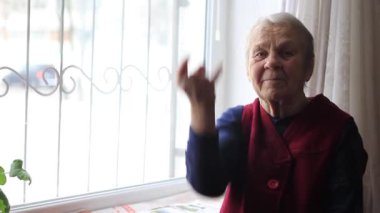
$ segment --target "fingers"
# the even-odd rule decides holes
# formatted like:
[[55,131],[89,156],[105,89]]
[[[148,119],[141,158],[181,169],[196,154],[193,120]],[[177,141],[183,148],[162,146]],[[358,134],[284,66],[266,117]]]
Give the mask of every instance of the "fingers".
[[[177,80],[177,85],[183,89],[185,89],[186,85],[189,80],[189,79],[193,79],[195,78],[200,80],[202,79],[207,80],[206,75],[206,70],[204,66],[202,66],[198,67],[196,71],[190,76],[188,76],[188,58],[181,63],[181,64],[178,70],[177,69],[176,82]],[[222,71],[222,64],[221,66],[220,64],[211,77],[208,81],[213,84],[214,84],[219,77]]]
[[177,71],[176,82],[177,80],[177,85],[181,87],[182,89],[183,87],[185,82],[188,78],[188,59],[185,59],[181,64],[178,70]]
[[201,79],[205,78],[205,67],[204,66],[200,66],[196,71],[194,74],[194,76],[198,77],[199,78],[203,78]]
[[215,71],[210,80],[212,83],[215,83],[219,77],[222,72],[222,66],[221,63]]

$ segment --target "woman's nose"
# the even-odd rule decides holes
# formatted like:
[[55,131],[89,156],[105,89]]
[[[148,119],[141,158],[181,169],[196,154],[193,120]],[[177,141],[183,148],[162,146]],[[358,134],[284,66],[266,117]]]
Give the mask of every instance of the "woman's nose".
[[265,69],[271,69],[275,70],[281,68],[282,66],[280,56],[279,58],[278,54],[274,53],[271,53],[267,56],[264,66]]

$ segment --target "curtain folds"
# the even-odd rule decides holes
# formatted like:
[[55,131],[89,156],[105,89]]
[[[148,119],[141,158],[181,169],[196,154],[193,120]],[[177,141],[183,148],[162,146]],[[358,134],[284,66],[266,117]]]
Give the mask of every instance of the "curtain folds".
[[335,103],[354,117],[363,138],[364,144],[369,156],[366,173],[364,179],[364,204],[366,213],[375,213],[380,212],[380,179],[380,90],[376,84],[380,84],[380,55],[380,0],[350,0],[344,1],[322,0],[311,1],[307,0],[283,0],[282,11],[290,12],[303,21],[315,37],[315,44],[316,62],[313,76],[306,88],[307,96],[313,96],[322,92]]

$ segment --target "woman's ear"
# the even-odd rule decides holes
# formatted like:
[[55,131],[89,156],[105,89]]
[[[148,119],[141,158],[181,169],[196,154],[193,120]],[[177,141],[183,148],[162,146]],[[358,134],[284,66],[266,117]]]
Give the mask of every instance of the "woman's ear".
[[306,65],[306,69],[305,82],[308,82],[310,79],[313,73],[314,67],[314,62],[315,64],[314,58],[314,56],[312,59],[308,60],[308,61]]

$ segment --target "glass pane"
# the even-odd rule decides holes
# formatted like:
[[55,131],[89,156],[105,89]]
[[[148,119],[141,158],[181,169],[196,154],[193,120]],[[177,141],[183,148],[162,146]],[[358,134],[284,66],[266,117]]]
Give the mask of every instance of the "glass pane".
[[[204,62],[205,31],[206,9],[206,1],[188,0],[180,1],[179,42],[179,59],[182,60],[186,57],[189,57],[189,70],[190,72]],[[190,106],[187,98],[182,91],[178,91],[177,96],[177,103],[176,140],[176,149],[184,151],[187,143],[190,120]],[[185,176],[184,161],[183,156],[177,156],[176,166],[176,170],[175,172],[176,176]]]
[[[0,153],[0,163],[6,170],[14,158],[25,159],[26,168],[32,176],[33,182],[25,187],[19,180],[9,179],[4,189],[12,205],[136,185],[184,176],[184,165],[183,153],[171,149],[183,149],[188,133],[189,110],[186,98],[175,90],[172,79],[175,74],[175,65],[186,55],[191,55],[191,63],[198,64],[203,62],[205,2],[193,0],[157,0],[153,1],[127,0],[60,1],[42,0],[30,0],[30,14],[28,14],[28,0],[0,0],[0,77],[6,82],[0,82],[0,126],[3,130],[1,144],[7,150]],[[171,144],[174,136],[176,143],[174,148]]]

